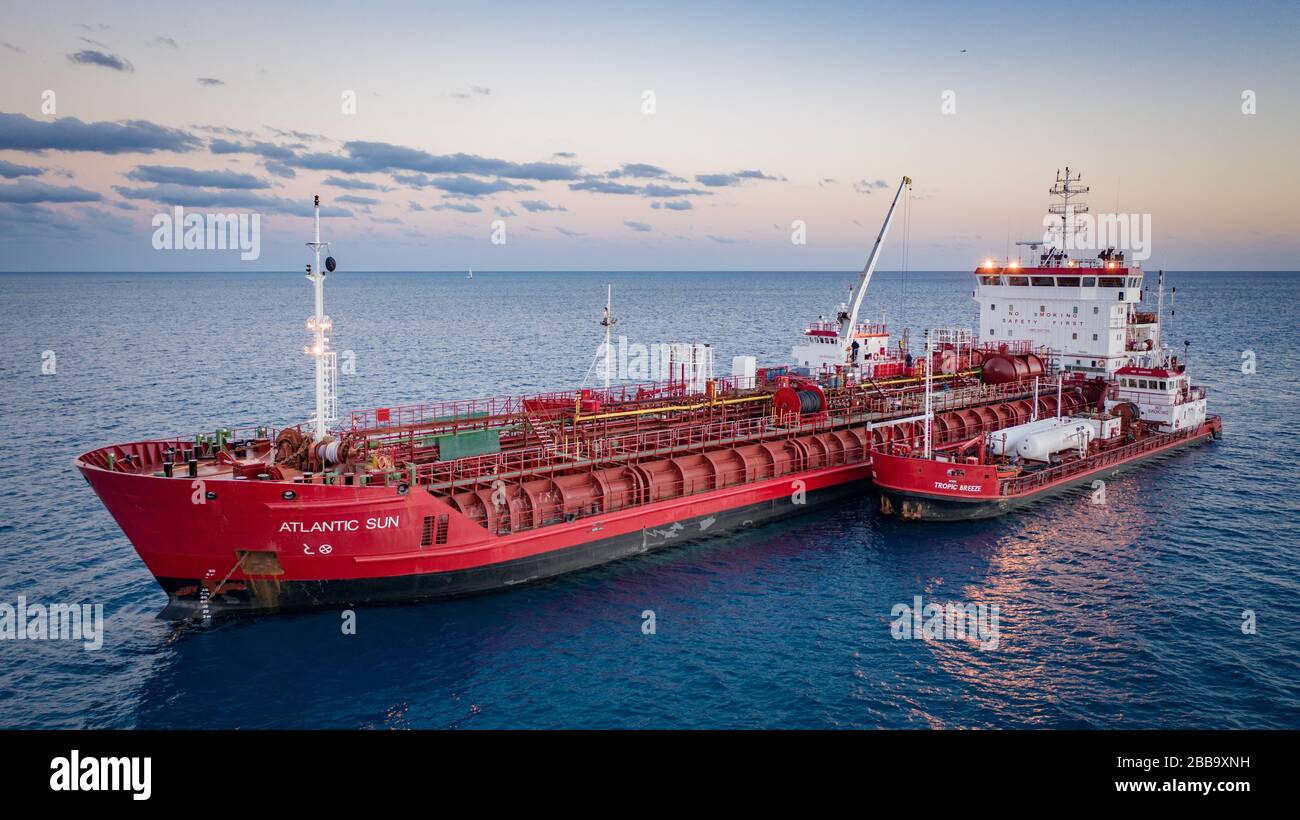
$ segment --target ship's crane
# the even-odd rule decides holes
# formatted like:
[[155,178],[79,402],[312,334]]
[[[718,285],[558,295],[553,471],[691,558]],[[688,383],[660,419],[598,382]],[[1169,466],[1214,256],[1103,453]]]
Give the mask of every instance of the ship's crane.
[[864,296],[875,269],[884,239],[889,230],[898,201],[904,189],[912,184],[911,177],[904,176],[895,195],[854,293],[852,304],[847,314],[841,314],[840,319],[841,324],[839,338],[841,348],[846,362],[850,360],[853,335]]

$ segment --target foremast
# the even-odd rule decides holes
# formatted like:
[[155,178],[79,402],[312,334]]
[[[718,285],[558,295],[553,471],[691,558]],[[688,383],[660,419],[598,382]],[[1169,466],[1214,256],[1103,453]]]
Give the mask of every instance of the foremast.
[[[321,242],[320,227],[320,207],[319,194],[314,199],[314,240],[305,244],[314,252],[314,265],[308,265],[306,278],[314,284],[314,314],[307,319],[306,327],[314,333],[314,342],[303,351],[315,359],[315,413],[310,422],[314,441],[319,444],[329,437],[329,425],[337,420],[337,354],[330,350],[328,332],[332,326],[330,317],[324,313],[323,287],[326,271],[321,266],[321,248],[329,248],[329,242]],[[332,272],[335,267],[333,257],[326,257],[326,268]]]

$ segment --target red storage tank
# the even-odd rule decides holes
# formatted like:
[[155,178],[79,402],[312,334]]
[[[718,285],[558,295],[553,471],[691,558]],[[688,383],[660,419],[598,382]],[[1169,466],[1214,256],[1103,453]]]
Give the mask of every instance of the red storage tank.
[[1002,384],[1030,379],[1044,375],[1045,369],[1043,360],[1035,354],[1018,354],[999,353],[988,356],[984,361],[981,370],[981,380],[987,384]]

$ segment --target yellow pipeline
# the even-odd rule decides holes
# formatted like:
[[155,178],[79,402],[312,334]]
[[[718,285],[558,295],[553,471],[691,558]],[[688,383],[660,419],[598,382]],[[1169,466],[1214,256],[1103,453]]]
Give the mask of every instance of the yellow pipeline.
[[574,422],[625,417],[655,413],[686,411],[709,407],[757,401],[770,401],[772,397],[771,393],[752,396],[720,400],[715,400],[694,404],[647,408],[636,410],[581,416],[576,405]]
[[[910,377],[898,377],[891,379],[877,381],[873,383],[878,386],[899,384],[918,383],[924,382],[924,376],[914,376]],[[976,375],[981,372],[979,368],[972,368],[959,373],[947,374],[936,374],[932,377],[934,380],[949,379],[959,376],[965,376]],[[855,386],[860,389],[868,389],[871,385],[870,383],[860,382]]]
[[[655,413],[695,410],[701,408],[759,401],[770,401],[773,394],[762,394],[753,396],[709,401],[687,405],[676,405],[582,416],[579,411],[579,406],[576,401],[574,422],[627,417]],[[901,377],[875,382],[876,386],[923,382],[925,377]],[[934,381],[978,374],[980,368],[973,368],[959,373],[949,374],[937,374],[933,376]],[[870,385],[863,383],[857,383],[858,389],[867,389]]]

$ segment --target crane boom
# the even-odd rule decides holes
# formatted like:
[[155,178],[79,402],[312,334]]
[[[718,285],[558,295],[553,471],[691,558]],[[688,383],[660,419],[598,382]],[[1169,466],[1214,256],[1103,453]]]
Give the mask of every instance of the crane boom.
[[852,332],[855,327],[864,296],[878,260],[881,247],[890,227],[898,200],[904,188],[912,183],[911,177],[904,176],[896,193],[862,274],[855,292],[851,308],[846,318],[841,319],[840,339],[841,347],[847,357],[849,347],[852,343]]

